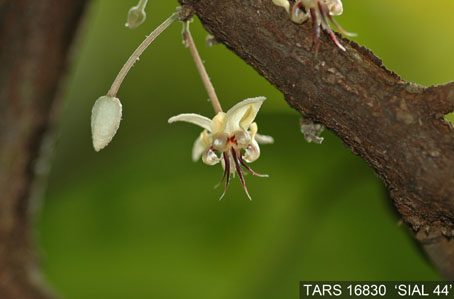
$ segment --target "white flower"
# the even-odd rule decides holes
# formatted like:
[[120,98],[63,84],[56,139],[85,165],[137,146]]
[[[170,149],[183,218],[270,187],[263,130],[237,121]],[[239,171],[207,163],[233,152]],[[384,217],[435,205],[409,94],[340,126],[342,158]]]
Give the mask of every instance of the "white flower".
[[192,157],[195,162],[202,156],[203,163],[210,165],[215,165],[221,161],[224,169],[224,175],[223,179],[226,179],[225,189],[221,199],[225,194],[229,185],[230,175],[237,172],[248,197],[251,198],[247,190],[242,172],[241,165],[253,175],[263,177],[267,175],[261,175],[253,171],[246,163],[251,163],[258,159],[260,155],[260,149],[258,143],[266,144],[275,142],[272,137],[257,134],[258,127],[254,120],[262,104],[266,98],[264,97],[257,97],[244,100],[234,106],[225,113],[220,112],[212,119],[196,114],[180,114],[169,119],[169,123],[180,121],[192,123],[201,127],[204,129],[193,145]]
[[[327,31],[337,47],[344,51],[346,50],[340,43],[332,30],[330,26],[329,21],[343,34],[349,36],[354,36],[355,34],[346,31],[334,20],[333,16],[340,16],[343,12],[343,5],[341,0],[297,0],[290,11],[286,8],[287,12],[289,12],[291,20],[299,24],[304,23],[307,19],[312,18],[313,25],[314,29],[313,36],[316,49],[316,53],[318,51],[320,32],[320,27]],[[286,7],[290,5],[288,0],[273,0],[273,3],[282,7]]]
[[106,96],[101,96],[103,97],[98,98],[93,107],[92,111],[91,122],[92,136],[93,146],[96,151],[99,151],[109,144],[112,139],[116,133],[119,127],[122,115],[122,106],[118,98]]

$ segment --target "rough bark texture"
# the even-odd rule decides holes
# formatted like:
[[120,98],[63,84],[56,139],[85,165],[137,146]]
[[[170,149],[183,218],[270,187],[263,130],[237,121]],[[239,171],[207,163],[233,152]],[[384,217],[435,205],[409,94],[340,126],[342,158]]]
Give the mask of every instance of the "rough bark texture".
[[36,161],[51,122],[52,110],[67,59],[68,50],[84,7],[86,0],[0,0],[0,298],[7,299],[50,298],[51,296],[41,285],[36,258],[32,248],[30,226],[30,214],[32,186],[36,170]]
[[385,183],[397,209],[405,222],[410,225],[432,261],[446,278],[454,279],[454,132],[453,125],[443,119],[445,115],[454,109],[454,83],[437,87],[425,88],[413,83],[406,82],[383,66],[381,61],[368,50],[346,39],[340,40],[347,48],[346,52],[340,51],[329,38],[326,33],[322,33],[321,47],[317,58],[312,47],[312,26],[310,22],[300,25],[292,23],[283,9],[272,4],[272,0],[179,0],[185,7],[184,14],[195,13],[201,20],[206,30],[254,68],[270,82],[283,92],[288,103],[306,117],[324,125],[340,137],[351,150],[365,160]]
[[[406,222],[410,225],[429,256],[446,278],[454,279],[454,128],[442,117],[454,109],[454,84],[427,88],[403,81],[395,74],[385,69],[380,60],[367,50],[347,40],[342,40],[348,51],[342,52],[323,34],[319,55],[315,59],[312,45],[310,24],[294,25],[282,9],[274,6],[270,0],[180,0],[187,8],[186,13],[196,12],[209,32],[236,53],[284,93],[290,105],[315,122],[321,123],[337,134],[351,150],[370,164],[387,185],[396,207]],[[0,298],[48,298],[53,297],[42,288],[32,247],[29,228],[32,185],[36,170],[36,161],[52,119],[52,109],[67,57],[67,53],[86,0],[0,0]]]

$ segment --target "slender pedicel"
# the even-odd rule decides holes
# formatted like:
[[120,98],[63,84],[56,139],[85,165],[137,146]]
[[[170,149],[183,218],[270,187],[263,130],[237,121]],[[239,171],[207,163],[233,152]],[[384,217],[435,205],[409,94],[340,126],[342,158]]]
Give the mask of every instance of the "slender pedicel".
[[175,21],[179,18],[179,13],[174,13],[153,31],[139,46],[134,52],[124,65],[118,74],[111,87],[107,94],[107,96],[111,97],[115,97],[123,81],[127,74],[138,59],[141,55],[153,41]]
[[148,0],[140,0],[137,6],[140,8],[144,9],[146,7]]
[[222,112],[222,108],[213,86],[201,59],[191,34],[189,30],[189,20],[184,25],[183,33],[183,37],[185,42],[188,46],[197,68],[209,97],[214,109],[216,113]]

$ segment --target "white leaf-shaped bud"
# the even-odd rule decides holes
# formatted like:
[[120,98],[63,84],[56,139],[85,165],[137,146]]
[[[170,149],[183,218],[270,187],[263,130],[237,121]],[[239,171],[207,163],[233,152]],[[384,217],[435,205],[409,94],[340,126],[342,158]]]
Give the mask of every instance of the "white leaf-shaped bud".
[[99,151],[108,145],[111,140],[116,133],[119,127],[122,115],[122,106],[118,98],[106,96],[101,96],[103,97],[98,98],[93,107],[92,111],[91,122],[92,136],[93,146],[96,151]]

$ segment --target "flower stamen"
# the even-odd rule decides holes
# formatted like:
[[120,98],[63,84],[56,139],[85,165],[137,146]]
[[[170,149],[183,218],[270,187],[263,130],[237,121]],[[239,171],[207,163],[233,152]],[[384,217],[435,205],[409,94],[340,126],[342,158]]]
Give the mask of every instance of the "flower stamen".
[[241,155],[239,155],[239,160],[242,166],[247,170],[253,175],[259,177],[265,178],[270,176],[267,174],[260,174],[254,171],[251,167],[246,164]]
[[336,37],[329,24],[327,19],[326,15],[330,15],[330,13],[328,7],[327,8],[326,4],[321,4],[319,1],[318,3],[318,7],[321,17],[321,21],[325,29],[329,34],[331,38],[338,48],[344,51],[346,50],[340,43]]
[[229,155],[227,152],[223,152],[224,162],[225,164],[224,175],[221,181],[221,183],[224,179],[224,178],[226,179],[225,188],[223,193],[219,199],[220,200],[224,197],[227,191],[229,185],[230,177],[230,162]]
[[235,167],[238,174],[241,182],[243,186],[245,192],[249,199],[252,200],[252,199],[249,193],[246,185],[245,182],[240,164],[238,160],[237,154],[235,149],[232,147],[231,149],[232,157],[234,161]]
[[348,36],[353,37],[357,36],[357,34],[345,30],[333,17],[329,11],[329,9],[325,4],[323,7],[325,11],[325,13],[328,17],[331,22],[336,28],[338,30],[344,35]]

